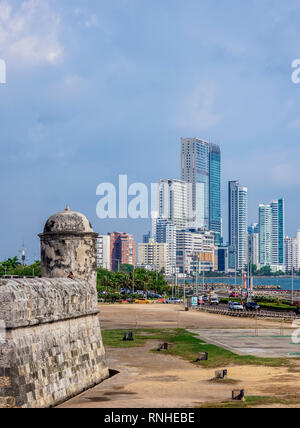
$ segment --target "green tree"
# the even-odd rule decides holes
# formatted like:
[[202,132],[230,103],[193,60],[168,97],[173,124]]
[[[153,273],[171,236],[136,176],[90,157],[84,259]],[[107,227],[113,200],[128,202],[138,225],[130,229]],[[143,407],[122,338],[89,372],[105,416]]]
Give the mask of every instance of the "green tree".
[[150,272],[145,269],[139,268],[135,270],[125,269],[125,272],[111,272],[101,268],[98,270],[97,281],[97,285],[98,291],[114,292],[118,291],[122,288],[127,288],[133,291],[133,287],[135,291],[140,290],[145,291],[153,290],[160,294],[170,291],[170,287],[163,275],[155,272]]
[[7,261],[0,262],[0,276],[8,275],[15,276],[36,276],[40,277],[41,275],[41,264],[38,260],[31,265],[22,266],[17,257],[14,257],[14,258],[6,260]]

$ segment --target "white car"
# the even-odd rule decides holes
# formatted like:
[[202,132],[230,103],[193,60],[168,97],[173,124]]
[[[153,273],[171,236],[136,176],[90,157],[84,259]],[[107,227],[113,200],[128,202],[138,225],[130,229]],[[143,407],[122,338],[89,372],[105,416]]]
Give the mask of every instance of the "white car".
[[244,306],[240,303],[236,302],[231,302],[230,300],[229,305],[229,309],[231,310],[238,311],[242,311],[244,310]]
[[168,304],[179,304],[183,303],[183,301],[177,298],[173,297],[171,298],[170,298],[164,301],[166,302],[163,303]]
[[212,306],[216,305],[217,307],[219,304],[219,300],[217,296],[213,296],[210,300],[210,305]]

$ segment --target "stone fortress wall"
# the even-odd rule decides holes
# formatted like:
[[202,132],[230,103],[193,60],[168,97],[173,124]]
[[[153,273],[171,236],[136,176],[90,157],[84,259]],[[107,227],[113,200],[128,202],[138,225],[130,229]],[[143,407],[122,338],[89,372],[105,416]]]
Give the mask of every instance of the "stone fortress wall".
[[[51,238],[51,252],[53,247],[54,236],[58,236],[55,244],[57,251],[53,254],[54,260],[50,257],[43,261],[43,271],[46,276],[49,265],[51,273],[55,265],[55,277],[36,279],[0,279],[0,319],[6,328],[5,335],[0,337],[0,407],[42,408],[54,406],[94,386],[110,376],[106,362],[100,327],[94,268],[94,254],[90,254],[94,246],[94,235],[88,226],[88,231],[74,229],[74,222],[80,215],[67,210],[57,216],[71,219],[71,224],[65,222],[62,229],[51,234],[51,230],[47,229],[47,239]],[[67,278],[68,259],[72,259],[72,270]],[[44,235],[41,235],[43,254],[48,253],[44,246]],[[87,276],[85,280],[83,266],[86,266]],[[76,254],[72,255],[73,248],[76,248]],[[77,277],[77,265],[80,273]],[[86,242],[90,237],[90,245]],[[76,256],[81,258],[76,262]],[[59,266],[63,267],[60,272]]]

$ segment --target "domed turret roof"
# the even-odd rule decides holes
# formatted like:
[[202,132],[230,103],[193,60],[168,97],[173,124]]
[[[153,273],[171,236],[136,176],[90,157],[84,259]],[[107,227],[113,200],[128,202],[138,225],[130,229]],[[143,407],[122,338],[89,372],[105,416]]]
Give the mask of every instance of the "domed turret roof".
[[93,229],[91,224],[87,217],[80,213],[71,211],[68,206],[65,211],[55,214],[48,219],[45,225],[44,234],[53,233],[93,233]]

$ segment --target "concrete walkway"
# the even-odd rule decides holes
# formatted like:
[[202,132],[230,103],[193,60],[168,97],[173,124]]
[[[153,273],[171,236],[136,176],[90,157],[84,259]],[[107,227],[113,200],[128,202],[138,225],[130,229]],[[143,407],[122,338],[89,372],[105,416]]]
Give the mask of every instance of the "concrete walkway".
[[278,329],[259,329],[256,331],[252,329],[199,329],[195,330],[189,330],[198,334],[199,338],[208,343],[213,344],[233,352],[239,355],[250,355],[258,357],[272,358],[277,357],[300,357],[300,344],[293,343],[292,336],[294,330],[286,329],[281,331]]

